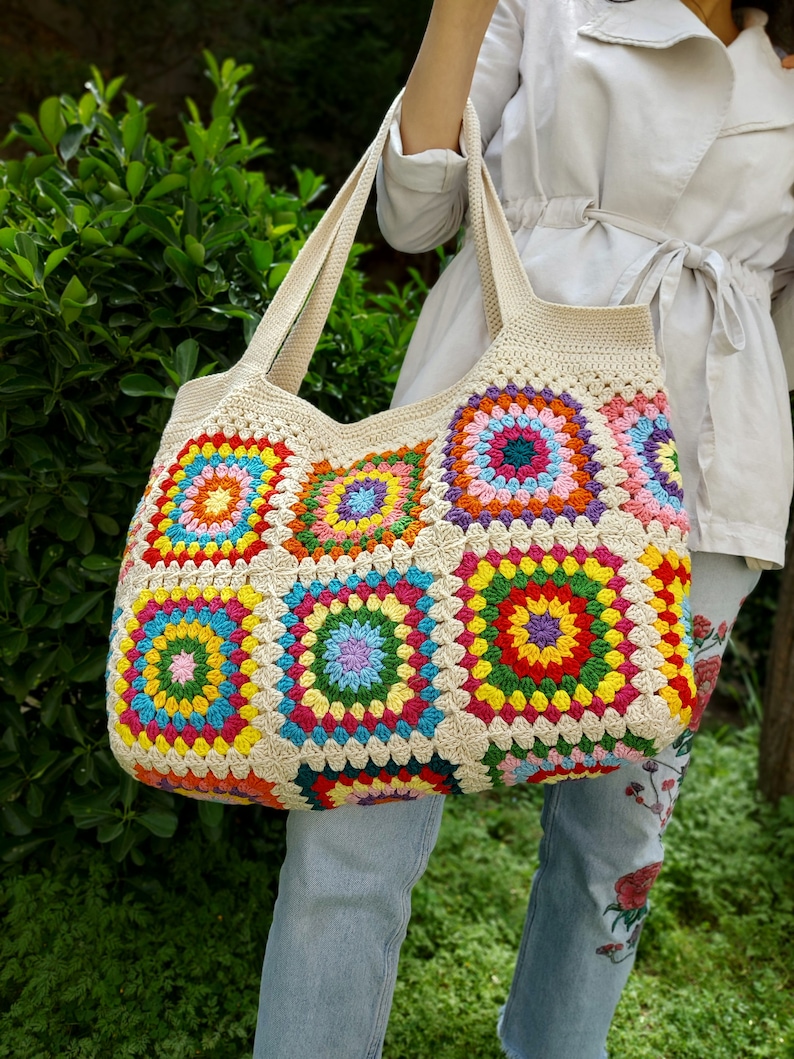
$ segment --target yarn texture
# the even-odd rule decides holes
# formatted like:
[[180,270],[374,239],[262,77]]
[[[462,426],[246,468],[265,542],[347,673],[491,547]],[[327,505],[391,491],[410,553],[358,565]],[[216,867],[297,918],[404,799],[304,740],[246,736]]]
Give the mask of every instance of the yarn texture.
[[347,425],[334,422],[295,395],[330,307],[388,133],[393,107],[375,142],[307,242],[274,299],[242,361],[230,371],[182,386],[129,534],[116,598],[108,672],[110,747],[124,769],[145,783],[194,797],[291,809],[324,809],[591,776],[658,754],[688,727],[695,701],[686,518],[675,444],[649,310],[645,305],[591,310],[542,302],[532,292],[481,155],[477,117],[469,103],[463,125],[469,159],[470,211],[493,345],[461,382],[431,398]]

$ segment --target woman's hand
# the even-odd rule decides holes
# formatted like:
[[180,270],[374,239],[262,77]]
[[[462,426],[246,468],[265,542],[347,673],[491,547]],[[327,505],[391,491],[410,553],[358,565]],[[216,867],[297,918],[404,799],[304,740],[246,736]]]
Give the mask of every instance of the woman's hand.
[[481,45],[498,0],[435,0],[423,42],[406,87],[402,106],[401,135],[405,154],[413,154],[434,148],[458,149],[461,121]]

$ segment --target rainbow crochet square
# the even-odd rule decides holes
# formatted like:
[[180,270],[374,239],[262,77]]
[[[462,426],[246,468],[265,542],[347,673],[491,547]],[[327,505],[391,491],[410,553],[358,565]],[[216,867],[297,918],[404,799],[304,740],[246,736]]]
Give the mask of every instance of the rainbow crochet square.
[[219,433],[211,436],[204,434],[186,444],[160,487],[156,513],[152,519],[152,530],[146,538],[150,546],[143,556],[150,565],[210,561],[247,562],[266,547],[262,535],[269,526],[266,517],[270,509],[270,499],[281,478],[287,459],[292,453],[283,443]]
[[682,557],[672,551],[663,554],[652,544],[637,561],[650,571],[644,582],[655,594],[649,605],[659,614],[653,625],[662,638],[656,648],[664,658],[664,663],[657,668],[668,682],[658,692],[667,702],[672,716],[679,716],[683,725],[688,725],[697,699],[693,668],[694,646],[691,611],[688,598],[691,584],[691,563],[689,557]]
[[421,520],[422,479],[429,442],[380,454],[371,454],[347,468],[334,468],[326,461],[314,465],[293,509],[295,518],[289,526],[294,536],[283,545],[300,559],[310,555],[317,560],[326,553],[336,558],[344,554],[355,557],[365,550],[372,551],[377,544],[391,546],[397,538],[411,544],[424,524]]
[[621,465],[628,477],[620,486],[630,494],[630,499],[620,506],[635,516],[646,526],[654,519],[667,529],[674,525],[683,531],[689,530],[688,516],[684,508],[683,483],[679,467],[678,451],[669,421],[669,406],[664,392],[659,392],[651,399],[640,393],[629,403],[619,395],[599,411],[607,420],[618,448],[623,457]]
[[344,581],[334,578],[326,585],[317,580],[306,586],[298,582],[284,598],[289,611],[279,619],[286,629],[279,641],[284,653],[277,663],[284,672],[276,687],[283,697],[279,708],[284,717],[280,735],[300,747],[309,740],[322,747],[330,738],[343,746],[349,739],[365,744],[373,737],[387,743],[394,732],[407,739],[415,730],[430,739],[444,715],[434,704],[440,693],[431,683],[439,671],[432,658],[438,646],[433,637],[437,622],[427,614],[434,601],[426,592],[434,578],[412,566],[403,577],[396,569],[382,575],[372,570],[364,579],[353,574]]
[[154,747],[163,755],[173,748],[182,757],[190,750],[203,757],[212,749],[225,755],[231,746],[246,756],[262,735],[250,722],[259,714],[252,701],[260,689],[253,679],[259,667],[251,655],[258,642],[253,633],[261,621],[253,610],[263,598],[248,585],[237,590],[194,587],[143,591],[133,603],[132,614],[120,628],[118,648],[121,653],[114,689],[115,729],[128,747],[137,743],[146,750]]
[[461,665],[470,672],[464,688],[472,697],[467,710],[488,724],[498,715],[508,724],[521,715],[531,724],[540,716],[555,725],[565,713],[579,721],[588,710],[601,717],[608,706],[623,715],[639,693],[630,681],[640,670],[630,659],[637,647],[629,639],[635,624],[626,616],[631,604],[622,594],[628,582],[619,573],[625,561],[599,545],[591,555],[580,545],[570,552],[557,544],[548,553],[533,545],[526,554],[513,547],[505,556],[491,550],[482,558],[466,552],[456,575],[464,580],[457,594],[464,604],[456,616],[465,626],[457,641],[467,649]]
[[558,516],[573,522],[579,515],[596,524],[606,508],[598,498],[602,486],[594,477],[601,469],[582,406],[568,394],[511,385],[501,389],[489,387],[483,395],[472,395],[466,405],[458,409],[449,426],[443,458],[443,481],[449,484],[444,498],[453,505],[445,517],[465,530],[475,521],[486,527],[496,518],[509,527],[514,519],[523,519],[529,526],[538,518],[552,524]]
[[146,769],[137,761],[134,766],[136,779],[150,786],[156,787],[169,793],[174,793],[202,800],[219,801],[226,804],[258,804],[277,809],[284,809],[283,805],[273,793],[275,784],[256,776],[252,771],[243,779],[236,778],[230,771],[225,778],[218,777],[209,770],[202,777],[190,771],[182,777],[171,770],[165,774],[155,769]]
[[425,765],[411,757],[405,765],[399,765],[391,759],[383,768],[371,762],[363,771],[348,764],[340,772],[327,765],[320,773],[305,764],[300,767],[296,782],[307,799],[312,810],[332,809],[344,805],[364,806],[397,801],[411,801],[430,795],[463,793],[454,775],[455,766],[434,753]]

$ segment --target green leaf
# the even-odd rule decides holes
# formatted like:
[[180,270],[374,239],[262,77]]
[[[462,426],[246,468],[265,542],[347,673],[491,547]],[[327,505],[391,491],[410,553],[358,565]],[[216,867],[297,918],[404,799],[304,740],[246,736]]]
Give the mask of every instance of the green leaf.
[[180,242],[174,228],[164,213],[153,207],[142,205],[137,208],[137,217],[139,221],[151,230],[165,242],[179,249]]
[[42,154],[40,156],[28,159],[25,165],[25,175],[30,180],[34,180],[39,176],[46,172],[56,164],[58,160],[56,154]]
[[193,236],[189,234],[185,236],[185,248],[188,256],[193,264],[199,267],[204,264],[206,255],[206,248]]
[[68,126],[65,130],[59,142],[58,147],[59,152],[64,161],[68,162],[77,154],[83,139],[89,130],[83,123],[76,123]]
[[206,151],[205,142],[206,132],[195,123],[185,123],[184,128],[195,161],[200,167],[206,159]]
[[130,158],[143,139],[146,129],[146,115],[142,110],[135,113],[126,115],[122,121],[122,140],[125,152]]
[[102,824],[97,828],[97,840],[102,844],[111,842],[123,832],[125,824],[121,819],[116,821]]
[[10,530],[6,536],[5,541],[7,549],[11,552],[17,551],[23,554],[27,552],[29,528],[27,523],[21,523]]
[[55,563],[62,557],[64,549],[62,544],[51,544],[43,551],[39,573],[39,578],[42,579]]
[[77,275],[72,275],[64,289],[62,297],[80,303],[84,303],[88,296],[88,292],[80,280]]
[[35,272],[34,267],[28,259],[21,255],[9,251],[9,255],[13,260],[22,276],[30,282],[31,284],[35,282]]
[[126,80],[126,76],[120,76],[115,78],[108,84],[105,96],[107,102],[111,102],[118,92]]
[[257,239],[252,237],[248,240],[252,256],[256,269],[263,273],[269,269],[272,263],[274,255],[273,247],[271,242]]
[[212,175],[209,169],[204,165],[198,165],[190,172],[189,185],[189,190],[191,198],[197,202],[201,202],[205,200],[210,191],[212,183]]
[[50,252],[46,259],[43,275],[45,279],[52,273],[57,266],[63,262],[71,251],[72,246],[64,246],[56,249]]
[[140,373],[125,375],[119,382],[119,387],[123,394],[134,397],[162,397],[167,396],[164,387],[154,379],[147,375]]
[[143,162],[137,161],[131,161],[128,167],[126,175],[126,188],[132,199],[136,199],[144,185],[148,171],[147,167]]
[[173,364],[181,383],[185,383],[193,378],[197,362],[199,350],[198,343],[192,339],[187,339],[180,343],[173,352]]
[[65,624],[73,624],[80,621],[86,617],[94,607],[99,600],[103,597],[104,593],[96,591],[79,593],[72,597],[61,609],[61,615]]
[[93,681],[99,678],[105,672],[107,653],[104,644],[92,650],[89,656],[69,671],[68,678],[69,682],[79,683]]
[[30,834],[33,827],[33,821],[28,812],[16,803],[5,804],[0,812],[0,819],[6,831],[15,836],[22,837]]
[[224,814],[224,805],[221,803],[202,800],[198,806],[198,814],[201,821],[204,825],[210,828],[216,828],[220,826],[222,822]]
[[84,126],[89,126],[92,118],[97,108],[97,102],[95,96],[90,92],[86,92],[80,99],[78,106],[78,113],[80,120]]
[[159,837],[168,838],[172,837],[176,830],[178,823],[178,818],[175,813],[162,810],[151,810],[136,817],[137,820],[152,833]]
[[[119,523],[113,518],[104,513],[98,512],[93,512],[92,518],[98,529],[103,533],[113,536],[117,536],[121,531]],[[112,472],[110,467],[104,467],[99,473],[106,474],[110,471]],[[87,473],[88,467],[83,467],[83,474]]]
[[65,218],[70,219],[72,215],[72,205],[62,192],[52,183],[41,178],[37,178],[35,183],[40,193],[50,200],[58,213]]
[[148,202],[161,197],[187,185],[188,179],[183,174],[175,173],[171,173],[159,180],[147,193],[144,198],[144,202]]
[[84,557],[81,563],[82,567],[88,570],[101,572],[115,570],[119,567],[119,560],[104,556],[93,554]]
[[66,130],[66,122],[63,115],[61,102],[58,97],[53,96],[44,100],[39,107],[39,124],[43,135],[52,146],[56,146]]
[[176,274],[180,279],[184,285],[190,289],[195,289],[196,285],[196,274],[195,267],[189,258],[181,249],[169,246],[164,252],[163,258],[166,263]]
[[246,229],[249,225],[248,219],[241,214],[229,214],[221,219],[210,228],[203,240],[204,244],[208,249],[223,242],[228,241],[229,237],[238,232]]
[[205,143],[207,154],[210,159],[214,159],[226,145],[229,140],[231,133],[231,118],[226,115],[215,118],[212,122],[206,136]]

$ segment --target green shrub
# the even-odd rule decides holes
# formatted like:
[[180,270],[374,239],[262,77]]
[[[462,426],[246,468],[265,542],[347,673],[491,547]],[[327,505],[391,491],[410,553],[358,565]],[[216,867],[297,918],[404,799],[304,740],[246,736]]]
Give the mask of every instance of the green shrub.
[[[207,53],[208,73],[216,90],[208,123],[188,99],[184,143],[157,140],[147,130],[148,108],[128,94],[122,114],[111,109],[123,79],[105,84],[97,69],[82,98],[48,98],[36,117],[22,114],[12,132],[32,149],[25,159],[0,162],[0,549],[0,826],[0,857],[7,863],[94,835],[117,858],[142,862],[145,839],[166,840],[177,828],[177,799],[138,787],[120,774],[106,747],[103,681],[111,607],[125,528],[137,501],[179,383],[233,364],[320,213],[312,204],[324,185],[312,171],[296,172],[297,192],[274,191],[255,165],[268,151],[261,139],[250,139],[235,115],[250,68],[227,59],[220,68]],[[418,285],[376,297],[368,294],[355,264],[364,247],[356,246],[302,393],[341,421],[361,418],[386,406],[416,312]],[[201,819],[218,835],[223,811],[204,805]]]

